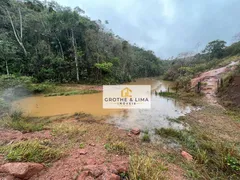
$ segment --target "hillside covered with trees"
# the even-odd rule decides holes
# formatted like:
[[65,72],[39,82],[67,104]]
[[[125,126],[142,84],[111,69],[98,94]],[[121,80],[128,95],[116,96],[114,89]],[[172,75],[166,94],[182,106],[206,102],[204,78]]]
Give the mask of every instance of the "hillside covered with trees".
[[7,74],[11,74],[23,76],[31,76],[35,78],[37,82],[49,81],[54,82],[62,82],[112,83],[119,83],[129,81],[134,78],[163,75],[164,71],[164,67],[165,62],[156,57],[153,52],[130,44],[106,28],[108,21],[103,22],[99,20],[94,21],[85,15],[83,10],[78,7],[72,9],[68,7],[63,7],[55,2],[43,2],[36,0],[26,0],[22,1],[10,0],[2,0],[0,7],[0,75]]
[[235,42],[229,46],[226,46],[226,42],[222,40],[216,40],[209,42],[203,50],[199,53],[195,54],[191,52],[186,52],[179,54],[179,56],[172,60],[167,61],[169,62],[167,71],[164,75],[164,80],[176,81],[179,88],[183,88],[188,89],[190,88],[190,80],[194,77],[205,71],[215,68],[221,67],[227,65],[233,61],[239,60],[240,50],[240,34],[237,34],[234,38]]

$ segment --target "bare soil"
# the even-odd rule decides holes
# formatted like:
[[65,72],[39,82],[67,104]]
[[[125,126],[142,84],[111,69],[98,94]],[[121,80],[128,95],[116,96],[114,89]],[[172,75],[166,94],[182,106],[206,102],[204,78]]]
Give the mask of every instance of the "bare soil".
[[207,101],[212,104],[217,104],[216,93],[218,88],[220,84],[220,80],[223,74],[228,73],[226,72],[233,71],[236,67],[236,65],[240,62],[233,62],[228,65],[227,66],[216,69],[215,69],[208,71],[205,72],[201,74],[197,77],[192,79],[191,82],[191,87],[196,87],[199,81],[200,83],[201,81],[201,92],[205,94]]
[[235,76],[232,81],[226,89],[222,92],[220,92],[220,96],[222,100],[223,104],[223,105],[237,108],[240,108],[240,76]]
[[[64,136],[56,136],[52,135],[51,130],[46,130],[38,132],[28,133],[24,134],[18,131],[7,129],[1,129],[0,131],[1,143],[8,144],[32,139],[49,140],[61,145],[62,144],[66,144],[66,150],[63,157],[57,161],[52,163],[49,167],[32,177],[31,180],[44,180],[48,179],[55,180],[65,180],[76,179],[80,180],[91,179],[104,179],[108,180],[114,177],[114,175],[119,175],[125,172],[129,169],[129,155],[132,153],[140,153],[145,152],[148,154],[167,154],[169,150],[166,150],[161,146],[150,143],[143,143],[138,135],[130,134],[129,131],[124,130],[105,123],[104,121],[96,120],[91,117],[78,118],[72,117],[64,117],[54,121],[50,126],[66,123],[86,129],[86,133],[83,135],[70,140]],[[163,162],[168,169],[165,175],[168,179],[176,180],[174,179],[185,179],[184,175],[184,171],[180,166],[173,164],[161,159],[159,155],[159,161]],[[109,152],[105,147],[105,144],[110,142],[125,142],[128,153]],[[1,155],[0,158],[0,163],[3,164],[7,162]],[[84,147],[80,147],[80,144],[84,144]]]

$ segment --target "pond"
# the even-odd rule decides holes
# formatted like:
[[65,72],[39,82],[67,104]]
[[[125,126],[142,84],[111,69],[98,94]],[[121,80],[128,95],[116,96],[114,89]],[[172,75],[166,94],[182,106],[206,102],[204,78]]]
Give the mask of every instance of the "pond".
[[170,118],[176,118],[190,112],[193,108],[189,105],[177,100],[169,98],[163,97],[158,96],[160,95],[155,95],[155,91],[165,91],[174,85],[170,82],[159,80],[152,78],[142,78],[135,81],[127,84],[132,85],[151,85],[152,92],[151,105],[151,109],[115,109],[111,110],[102,108],[102,93],[80,95],[66,96],[56,96],[52,97],[36,96],[28,97],[14,102],[14,106],[22,110],[26,115],[33,116],[52,116],[66,114],[72,114],[76,112],[82,112],[96,116],[100,117],[105,116],[107,122],[112,123],[122,128],[127,129],[131,128],[150,129],[164,127],[170,127],[178,129],[182,129],[183,125],[169,121]]

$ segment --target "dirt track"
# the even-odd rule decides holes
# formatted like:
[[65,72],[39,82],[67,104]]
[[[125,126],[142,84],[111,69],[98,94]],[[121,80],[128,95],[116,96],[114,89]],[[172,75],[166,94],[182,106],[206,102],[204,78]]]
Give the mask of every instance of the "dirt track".
[[204,93],[209,103],[214,104],[216,104],[217,103],[216,98],[216,92],[218,88],[222,75],[226,73],[235,69],[237,64],[239,64],[239,62],[233,62],[228,65],[227,66],[216,69],[215,69],[208,71],[205,72],[201,74],[197,77],[191,80],[191,87],[196,87],[199,81],[202,85],[201,89],[201,92]]

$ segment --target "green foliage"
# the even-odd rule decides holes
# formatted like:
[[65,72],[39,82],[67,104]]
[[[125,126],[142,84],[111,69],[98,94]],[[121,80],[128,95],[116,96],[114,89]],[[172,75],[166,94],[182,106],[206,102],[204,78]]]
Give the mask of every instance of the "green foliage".
[[172,92],[160,92],[158,93],[160,96],[167,97],[176,98],[178,95],[176,93]]
[[45,95],[45,97],[56,96],[65,96],[76,95],[91,94],[101,92],[97,90],[79,90],[77,91],[62,92],[56,93],[50,93]]
[[208,44],[203,51],[205,53],[209,53],[211,57],[212,58],[217,57],[215,58],[219,58],[223,57],[224,53],[224,50],[226,42],[224,41],[218,40],[214,40],[216,41],[209,42]]
[[234,157],[232,157],[229,153],[225,159],[227,163],[228,166],[234,171],[240,171],[240,161],[238,160]]
[[[178,130],[161,128],[162,129],[155,129],[155,133],[165,138],[171,138],[178,141],[180,143],[193,155],[197,163],[203,166],[197,170],[201,173],[207,173],[207,175],[213,178],[222,178],[229,179],[239,176],[240,174],[239,164],[240,160],[240,153],[237,146],[234,144],[227,144],[223,142],[219,142],[214,139],[210,137],[205,133],[195,129],[191,131],[183,130],[182,131]],[[213,171],[217,168],[218,172]]]
[[[0,19],[4,19],[0,24],[0,75],[5,74],[15,74],[19,76],[33,76],[38,83],[47,81],[65,83],[73,82],[108,83],[122,83],[127,81],[132,78],[163,75],[165,69],[162,61],[154,55],[154,53],[130,44],[121,38],[106,30],[106,26],[109,22],[94,21],[84,15],[82,9],[78,8],[73,9],[61,6],[55,2],[23,1],[12,0],[7,3],[1,4],[1,8]],[[45,87],[36,87],[37,92],[42,91]],[[24,22],[21,28],[20,18],[20,13]],[[15,36],[13,32],[15,28],[17,36]],[[18,38],[21,34],[21,29],[23,38]]]
[[31,162],[44,163],[48,163],[56,160],[60,158],[62,154],[60,150],[56,147],[53,147],[52,143],[51,142],[35,140],[27,141],[25,141],[16,143],[2,147],[0,147],[0,153],[4,153],[6,160],[13,162]]
[[172,137],[176,138],[181,139],[181,132],[170,128],[163,128],[159,129],[155,129],[155,133],[162,136],[162,137],[169,138],[167,137]]
[[109,62],[107,63],[108,62],[105,62],[101,63],[95,63],[95,66],[96,68],[105,72],[111,72],[111,67],[112,69],[113,64]]
[[6,75],[2,75],[1,77],[0,75],[0,91],[4,89],[13,87],[21,85],[27,85],[32,83],[33,82],[33,78],[31,77],[21,76],[9,75],[11,76]]

